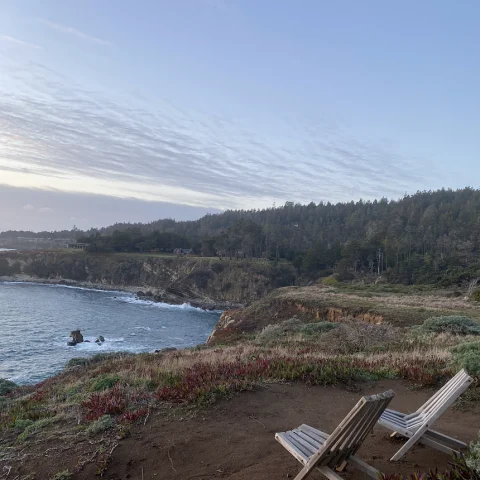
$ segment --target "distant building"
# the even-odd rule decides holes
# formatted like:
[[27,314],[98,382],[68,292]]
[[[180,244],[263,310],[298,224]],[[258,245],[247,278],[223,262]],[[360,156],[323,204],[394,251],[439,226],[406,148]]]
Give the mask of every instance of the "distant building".
[[90,245],[87,243],[68,243],[67,246],[67,248],[75,249],[79,249],[83,250],[87,248]]
[[194,253],[192,249],[188,249],[176,248],[173,253],[177,255],[193,255],[193,253]]

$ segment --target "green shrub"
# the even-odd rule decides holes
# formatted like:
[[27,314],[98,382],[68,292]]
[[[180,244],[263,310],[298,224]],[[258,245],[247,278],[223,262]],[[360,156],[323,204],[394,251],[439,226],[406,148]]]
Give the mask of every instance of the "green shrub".
[[89,390],[93,392],[103,391],[109,389],[113,387],[120,381],[120,377],[116,375],[108,375],[106,374],[92,379]]
[[66,363],[65,368],[73,368],[79,366],[86,366],[90,362],[88,358],[80,357],[75,357],[71,359]]
[[340,283],[336,278],[332,277],[327,277],[322,279],[322,284],[329,286],[336,286]]
[[54,417],[50,417],[48,418],[44,418],[32,423],[26,427],[23,431],[17,438],[19,441],[24,442],[39,430],[45,427],[52,425],[57,419]]
[[302,322],[298,319],[296,317],[283,321],[277,324],[271,324],[266,326],[257,336],[257,340],[264,342],[269,342],[278,340],[283,339],[286,335],[297,331],[302,326]]
[[108,430],[114,427],[114,421],[110,415],[104,415],[95,421],[90,424],[86,431],[88,435],[94,435]]
[[257,336],[257,340],[263,342],[269,342],[278,341],[284,339],[290,335],[295,334],[299,334],[307,338],[310,338],[330,331],[337,327],[338,325],[331,322],[325,321],[310,323],[302,323],[298,318],[292,318],[276,324],[267,325]]
[[475,301],[480,302],[480,289],[476,290],[472,295],[472,299]]
[[15,389],[17,386],[14,382],[8,381],[10,380],[0,378],[0,396],[2,396],[6,395]]
[[321,321],[323,322],[310,323],[302,325],[299,327],[298,331],[307,337],[309,337],[320,334],[325,333],[336,328],[338,324],[326,321]]
[[14,428],[22,431],[22,433],[25,429],[34,424],[34,423],[32,420],[28,419],[16,419],[13,425]]
[[473,442],[470,444],[468,453],[466,455],[466,463],[471,469],[480,474],[480,431],[477,442]]
[[53,480],[70,480],[73,476],[73,474],[68,471],[70,470],[65,470],[55,474],[55,475],[53,478]]
[[456,368],[463,368],[471,375],[480,375],[480,342],[470,342],[461,344],[452,348],[452,362]]
[[452,316],[432,317],[424,321],[423,325],[420,327],[423,331],[435,333],[448,333],[456,335],[480,335],[480,324],[471,318],[463,316]]

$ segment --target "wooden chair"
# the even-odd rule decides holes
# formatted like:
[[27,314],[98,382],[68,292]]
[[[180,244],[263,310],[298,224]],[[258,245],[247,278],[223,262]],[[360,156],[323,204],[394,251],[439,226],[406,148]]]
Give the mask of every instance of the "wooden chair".
[[360,400],[333,432],[329,435],[305,424],[294,430],[275,434],[276,440],[290,452],[304,467],[294,480],[302,480],[306,478],[316,469],[330,480],[343,480],[333,469],[340,471],[344,468],[347,462],[372,478],[378,479],[380,472],[367,464],[354,455],[394,396],[394,392],[390,390],[382,394],[364,397]]
[[450,455],[454,452],[458,454],[458,448],[467,448],[466,444],[455,439],[439,433],[431,429],[434,423],[459,397],[469,386],[473,380],[463,368],[462,370],[449,381],[422,406],[415,412],[411,414],[406,414],[389,409],[386,409],[378,421],[379,424],[393,431],[391,436],[402,435],[409,439],[396,454],[391,458],[391,461],[399,460],[414,444],[418,442],[437,449]]

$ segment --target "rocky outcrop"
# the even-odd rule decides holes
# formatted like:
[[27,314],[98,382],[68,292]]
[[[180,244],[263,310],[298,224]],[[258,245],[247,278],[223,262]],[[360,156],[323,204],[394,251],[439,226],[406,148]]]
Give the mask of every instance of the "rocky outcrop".
[[207,258],[166,256],[143,254],[91,254],[80,251],[71,252],[49,251],[40,252],[27,251],[23,252],[0,252],[0,262],[5,267],[0,274],[5,279],[30,280],[78,285],[97,288],[125,290],[138,293],[142,298],[169,303],[187,303],[207,309],[227,309],[246,304],[259,299],[275,288],[295,283],[296,277],[295,269],[289,264],[275,264],[262,261],[224,260]]
[[84,341],[83,335],[82,335],[80,330],[74,330],[76,331],[72,331],[70,335],[71,336],[71,340],[66,344],[69,346],[74,346],[78,344],[79,343],[83,343]]

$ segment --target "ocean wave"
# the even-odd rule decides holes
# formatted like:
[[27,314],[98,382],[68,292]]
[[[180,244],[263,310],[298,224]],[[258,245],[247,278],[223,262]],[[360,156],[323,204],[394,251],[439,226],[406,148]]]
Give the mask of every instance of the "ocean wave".
[[68,346],[64,343],[65,348],[71,349],[77,352],[83,352],[87,353],[98,352],[106,352],[125,351],[135,353],[146,351],[146,347],[138,345],[133,345],[126,342],[125,341],[124,337],[114,338],[109,338],[105,339],[105,342],[99,343],[95,342],[96,337],[83,337],[90,342],[83,342],[73,346]]
[[150,327],[142,326],[137,326],[133,328],[136,329],[148,331],[151,331],[151,328]]
[[117,300],[125,302],[125,303],[149,306],[166,310],[175,310],[179,309],[184,310],[191,310],[206,313],[214,312],[217,313],[216,311],[209,311],[202,309],[198,307],[195,307],[188,303],[184,303],[179,305],[175,305],[162,302],[155,302],[155,301],[139,299],[133,296],[122,296],[116,298]]

